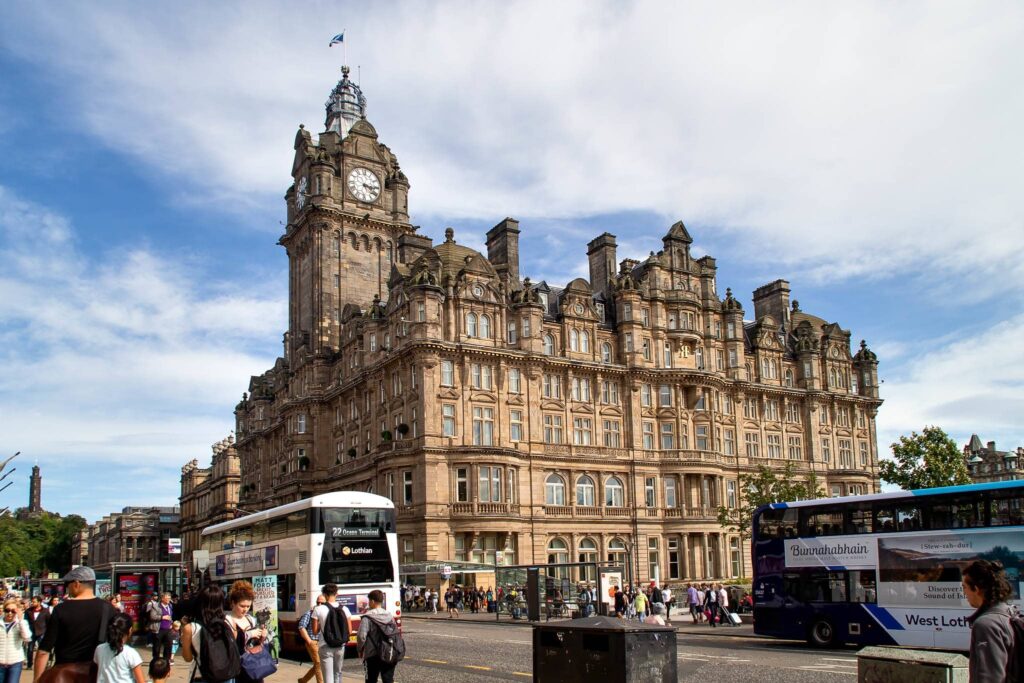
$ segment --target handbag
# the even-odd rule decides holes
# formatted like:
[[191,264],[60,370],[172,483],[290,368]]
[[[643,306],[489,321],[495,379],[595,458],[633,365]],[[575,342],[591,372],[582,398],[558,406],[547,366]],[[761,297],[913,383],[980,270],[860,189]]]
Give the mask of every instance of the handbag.
[[259,641],[256,645],[246,647],[240,657],[242,668],[249,677],[254,680],[259,680],[276,673],[277,667],[271,656],[270,652],[263,641]]

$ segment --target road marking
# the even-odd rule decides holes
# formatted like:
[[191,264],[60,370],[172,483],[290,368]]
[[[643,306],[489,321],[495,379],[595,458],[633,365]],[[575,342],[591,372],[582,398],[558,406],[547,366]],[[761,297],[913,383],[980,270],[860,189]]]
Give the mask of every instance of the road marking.
[[830,661],[853,662],[859,661],[855,658],[845,658],[825,657],[820,658],[825,661]]
[[512,672],[511,671],[512,675],[520,676],[533,678],[531,673],[519,672]]
[[819,666],[784,667],[795,670],[814,671],[825,673],[829,673],[849,675],[857,676],[859,672],[851,671],[843,671],[830,668],[827,664],[825,667]]
[[445,665],[449,663],[448,662],[443,660],[425,659],[421,659],[420,661],[428,663]]
[[473,670],[492,671],[491,667],[486,666],[472,665],[462,665],[464,668],[475,669]]

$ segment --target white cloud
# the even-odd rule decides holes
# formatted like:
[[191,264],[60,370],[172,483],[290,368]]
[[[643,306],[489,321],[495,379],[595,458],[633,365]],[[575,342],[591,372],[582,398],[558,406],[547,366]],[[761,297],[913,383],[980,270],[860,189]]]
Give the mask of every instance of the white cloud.
[[228,283],[207,282],[207,276],[161,255],[138,249],[108,253],[101,266],[93,266],[75,248],[75,230],[63,216],[21,199],[0,186],[0,259],[6,266],[0,277],[0,411],[5,439],[28,458],[39,458],[48,488],[57,485],[60,500],[48,499],[55,510],[84,513],[92,519],[119,507],[136,494],[131,482],[112,503],[96,494],[93,484],[144,467],[156,467],[164,474],[139,492],[138,504],[177,499],[177,471],[181,464],[195,457],[204,458],[210,446],[233,428],[231,409],[245,388],[248,375],[262,373],[272,362],[275,349],[266,346],[286,324],[284,292],[240,291]]
[[883,454],[899,435],[921,430],[924,426],[934,424],[941,427],[962,446],[973,433],[978,433],[983,441],[994,440],[1004,449],[1024,445],[1024,430],[1019,419],[1024,412],[1024,396],[1021,392],[1024,380],[1024,314],[1019,314],[971,337],[952,341],[909,361],[898,376],[890,377],[882,387],[882,397],[886,400],[878,415],[879,447]]
[[1017,86],[1024,78],[1024,9],[1017,3],[892,3],[749,5],[535,1],[485,5],[457,3],[368,5],[343,15],[333,3],[297,8],[269,3],[169,4],[138,13],[133,5],[24,5],[9,18],[4,38],[18,54],[44,65],[66,85],[54,97],[89,132],[229,204],[280,197],[289,182],[292,135],[300,120],[316,131],[341,53],[325,46],[336,24],[346,24],[350,63],[361,64],[370,117],[411,178],[413,214],[471,218],[580,216],[631,210],[652,211],[732,235],[750,257],[773,258],[820,280],[889,275],[895,271],[971,275],[966,284],[991,289],[992,277],[1020,280],[1024,274],[1024,197],[1017,186],[1024,169],[1024,92]]

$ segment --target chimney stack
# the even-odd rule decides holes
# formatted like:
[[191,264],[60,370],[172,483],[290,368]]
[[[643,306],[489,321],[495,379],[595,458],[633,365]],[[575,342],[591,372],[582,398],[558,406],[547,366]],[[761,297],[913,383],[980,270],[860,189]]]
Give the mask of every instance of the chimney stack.
[[608,299],[612,281],[616,272],[616,237],[609,233],[605,232],[588,243],[588,257],[591,289],[596,293],[602,293]]
[[779,323],[789,328],[790,314],[790,287],[787,281],[780,279],[755,289],[753,293],[755,319],[759,320],[766,315],[770,315]]
[[520,230],[518,221],[513,218],[507,217],[487,232],[486,241],[488,252],[488,259],[499,273],[507,273],[513,289],[519,289],[519,256],[518,245]]

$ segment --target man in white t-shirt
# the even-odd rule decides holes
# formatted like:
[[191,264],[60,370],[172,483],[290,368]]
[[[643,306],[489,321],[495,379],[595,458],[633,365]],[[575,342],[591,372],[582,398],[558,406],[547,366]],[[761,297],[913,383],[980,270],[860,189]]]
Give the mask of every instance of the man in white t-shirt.
[[[334,582],[323,585],[322,592],[326,600],[326,604],[318,605],[313,611],[312,619],[313,635],[319,642],[320,663],[325,683],[341,683],[342,670],[346,644],[335,647],[329,646],[321,635],[331,609],[340,609],[336,602],[338,587]],[[346,606],[340,606],[347,624],[351,624],[352,615]]]

